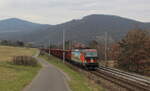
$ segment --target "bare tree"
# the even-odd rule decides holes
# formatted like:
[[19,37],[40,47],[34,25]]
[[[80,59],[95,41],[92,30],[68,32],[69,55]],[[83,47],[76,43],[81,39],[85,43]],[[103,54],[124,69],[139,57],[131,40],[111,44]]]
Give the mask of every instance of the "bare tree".
[[128,33],[119,43],[121,50],[119,57],[119,63],[120,67],[126,69],[130,71],[133,71],[139,73],[143,73],[148,66],[150,66],[150,34],[147,32],[143,30],[139,29],[134,29],[136,30],[133,30],[129,32]]

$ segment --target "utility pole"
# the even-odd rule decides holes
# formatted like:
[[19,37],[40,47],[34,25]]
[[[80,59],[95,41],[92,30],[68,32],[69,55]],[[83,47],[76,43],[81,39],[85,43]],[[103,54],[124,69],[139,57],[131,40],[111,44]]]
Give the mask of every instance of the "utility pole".
[[107,45],[108,38],[107,40],[108,36],[108,34],[109,33],[105,32],[105,61],[107,61],[107,51],[108,43]]
[[69,46],[70,51],[72,48],[72,41],[70,39]]
[[65,32],[67,31],[63,30],[63,64],[65,61]]
[[59,50],[59,33],[58,31],[58,35],[57,46]]
[[68,40],[68,50],[72,49],[71,48],[70,46],[71,46],[70,40]]
[[49,57],[51,53],[50,52],[51,47],[51,43],[49,39]]

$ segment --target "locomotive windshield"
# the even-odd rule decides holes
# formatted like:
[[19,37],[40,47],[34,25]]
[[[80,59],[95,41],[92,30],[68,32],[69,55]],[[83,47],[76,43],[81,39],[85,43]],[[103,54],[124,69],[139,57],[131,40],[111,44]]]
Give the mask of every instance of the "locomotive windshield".
[[97,57],[97,52],[86,52],[85,55],[87,57]]

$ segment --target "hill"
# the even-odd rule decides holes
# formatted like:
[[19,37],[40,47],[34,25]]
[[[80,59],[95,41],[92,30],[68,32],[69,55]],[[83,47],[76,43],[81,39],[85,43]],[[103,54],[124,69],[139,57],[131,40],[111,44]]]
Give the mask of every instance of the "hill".
[[[50,40],[55,43],[59,42],[57,41],[62,41],[62,30],[65,30],[66,32],[66,39],[69,40],[84,42],[89,42],[87,41],[98,39],[99,41],[103,41],[104,39],[104,34],[106,31],[109,35],[109,40],[113,42],[114,41],[121,39],[128,31],[136,27],[137,25],[139,28],[146,29],[150,29],[150,23],[146,23],[130,19],[124,18],[119,16],[109,15],[99,15],[96,14],[92,15],[86,16],[81,19],[76,19],[71,21],[56,25],[49,25],[35,24],[30,22],[22,23],[21,26],[22,24],[23,29],[18,29],[20,32],[14,33],[15,32],[8,33],[10,32],[4,33],[3,33],[2,37],[0,34],[0,39],[9,39],[14,40],[18,39],[26,41],[38,43],[39,44],[48,43],[48,40]],[[18,26],[16,24],[18,24],[16,21],[9,20],[9,21],[14,22],[12,25],[14,26]],[[5,22],[4,21],[0,21],[0,31],[2,31],[1,28],[1,22]],[[32,25],[31,27],[23,27],[24,26],[29,26]],[[16,29],[12,28],[10,29],[17,30],[17,29]],[[13,25],[14,23],[15,23],[15,25]],[[23,30],[24,33],[22,33]],[[21,27],[16,27],[19,28]]]
[[0,33],[5,32],[16,32],[23,31],[21,32],[27,31],[36,30],[41,27],[43,26],[47,26],[43,24],[40,24],[34,23],[19,19],[15,18],[9,18],[11,19],[1,20],[0,23]]

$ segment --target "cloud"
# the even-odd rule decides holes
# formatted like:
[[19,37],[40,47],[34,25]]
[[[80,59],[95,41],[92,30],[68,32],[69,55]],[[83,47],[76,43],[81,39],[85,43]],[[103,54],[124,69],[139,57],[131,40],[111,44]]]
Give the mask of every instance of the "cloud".
[[110,14],[123,16],[128,17],[139,20],[144,21],[150,21],[150,17],[149,19],[150,13],[150,0],[79,0],[81,1],[77,0],[0,0],[0,12],[1,10],[0,18],[16,17],[25,19],[41,23],[47,23],[54,24],[63,22],[76,18],[80,18],[86,15],[91,14],[96,14],[94,13],[101,14]]

